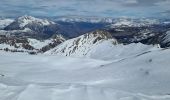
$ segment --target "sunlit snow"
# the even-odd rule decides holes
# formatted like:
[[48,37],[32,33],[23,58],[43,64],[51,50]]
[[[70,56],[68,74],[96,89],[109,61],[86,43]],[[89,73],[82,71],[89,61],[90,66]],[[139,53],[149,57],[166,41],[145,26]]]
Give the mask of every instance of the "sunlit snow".
[[[80,57],[82,58],[74,57],[65,57],[63,56],[42,54],[36,55],[30,55],[22,53],[18,53],[0,52],[0,100],[170,100],[170,92],[169,90],[170,86],[170,82],[169,78],[170,74],[170,61],[169,63],[170,55],[169,57],[170,49],[161,49],[151,46],[147,46],[140,44],[132,44],[124,46],[122,45],[112,47],[113,52],[109,52],[111,50],[106,45],[105,49],[107,52],[97,52],[91,51],[93,55],[89,53],[88,58]],[[100,60],[94,58],[98,58],[99,56]],[[108,57],[103,56],[104,54]],[[101,48],[100,46],[96,48]]]

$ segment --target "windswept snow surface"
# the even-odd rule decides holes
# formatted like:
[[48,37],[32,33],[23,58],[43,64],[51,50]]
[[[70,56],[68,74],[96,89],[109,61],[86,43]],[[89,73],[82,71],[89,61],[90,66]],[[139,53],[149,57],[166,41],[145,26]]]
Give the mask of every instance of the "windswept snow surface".
[[37,49],[41,49],[43,47],[47,45],[53,41],[52,39],[43,40],[41,41],[36,39],[30,38],[28,38],[29,44],[32,46]]
[[[104,60],[100,60],[89,58],[84,58],[68,57],[53,55],[31,55],[19,53],[14,53],[0,52],[0,100],[170,100],[170,65],[169,61],[170,57],[170,49],[160,49],[153,47],[145,47],[140,44],[133,44],[126,47],[122,45],[115,47],[115,53],[113,52],[102,52],[106,55],[111,55],[113,58],[110,57]],[[134,47],[140,47],[142,46],[144,50],[138,49]],[[116,52],[118,53],[116,58],[112,55],[116,55]],[[97,54],[101,56],[104,54]],[[148,49],[148,52],[144,52]],[[125,59],[120,59],[123,57]],[[118,52],[119,47],[120,51]]]
[[141,43],[134,43],[127,45],[120,44],[118,45],[113,45],[113,42],[108,40],[106,41],[104,41],[99,44],[96,45],[92,47],[91,51],[90,49],[89,51],[85,57],[96,59],[109,60],[113,60],[124,59],[128,58],[127,59],[131,57],[145,53],[146,53],[156,50],[157,50],[161,49],[156,46],[152,45],[145,45]]

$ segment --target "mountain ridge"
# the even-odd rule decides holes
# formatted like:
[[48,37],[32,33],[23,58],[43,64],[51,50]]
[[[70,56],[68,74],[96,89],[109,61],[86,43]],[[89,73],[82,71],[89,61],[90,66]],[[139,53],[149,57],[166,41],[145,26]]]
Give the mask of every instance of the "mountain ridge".
[[98,30],[88,33],[85,34],[80,36],[66,41],[62,43],[56,47],[51,50],[50,50],[44,53],[47,54],[57,54],[66,56],[70,56],[74,55],[79,56],[83,56],[87,55],[87,54],[95,45],[100,44],[105,41],[109,41],[112,42],[113,45],[116,45],[117,43],[116,39],[114,39],[110,33],[106,31],[102,30]]

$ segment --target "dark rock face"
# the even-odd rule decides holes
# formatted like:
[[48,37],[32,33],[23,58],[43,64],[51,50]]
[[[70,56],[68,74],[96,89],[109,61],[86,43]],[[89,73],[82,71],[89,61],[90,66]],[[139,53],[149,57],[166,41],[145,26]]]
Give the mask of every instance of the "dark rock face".
[[45,46],[40,49],[40,52],[45,52],[55,47],[63,42],[64,41],[57,40],[53,40],[53,42],[48,44],[48,45]]
[[17,30],[22,28],[19,27],[19,23],[15,21],[14,22],[4,28],[4,30]]
[[[22,38],[12,37],[8,37],[4,35],[0,35],[0,44],[6,44],[14,47],[16,49],[14,50],[10,50],[10,48],[6,48],[4,49],[5,51],[18,52],[25,52],[21,50],[17,50],[17,48],[23,48],[27,50],[34,50],[34,46],[33,48],[31,45],[30,46],[28,41],[27,38]],[[18,45],[19,44],[21,45]]]
[[160,43],[162,47],[167,48],[165,47],[170,47],[170,31],[167,31],[167,32],[161,35],[161,43]]
[[29,43],[27,39],[25,38],[20,38],[12,37],[8,37],[4,35],[0,35],[0,44],[5,43],[12,45],[14,45],[16,43],[26,43],[24,44]]
[[45,52],[55,47],[61,43],[63,42],[59,41],[54,41],[53,43],[49,43],[49,44],[45,46],[40,49],[40,52]]
[[163,38],[167,35],[165,35],[168,30],[170,29],[170,25],[159,24],[159,25],[144,26],[140,27],[121,27],[117,28],[107,29],[111,34],[112,32],[112,36],[116,38],[120,44],[121,43],[128,44],[132,43],[136,43],[141,42],[141,43],[150,45],[151,44],[160,44],[162,48],[163,47],[167,47],[170,46],[170,45],[166,44],[168,43],[163,43],[164,38],[163,40]]
[[[42,53],[51,49],[55,47],[65,41],[65,37],[64,39],[61,35],[52,35],[54,36],[50,39],[50,43],[45,45],[44,47],[40,48],[37,49],[35,46],[35,49],[33,45],[35,44],[30,43],[30,40],[26,38],[21,37],[9,36],[9,37],[5,35],[0,35],[0,44],[8,45],[7,46],[7,48],[2,48],[4,47],[0,48],[0,50],[1,50],[13,52],[28,52],[30,54]],[[33,40],[36,41],[41,41],[39,40]],[[9,46],[11,47],[8,47]]]
[[38,51],[43,53],[57,46],[65,41],[65,38],[63,36],[59,35],[56,35],[56,34],[52,36],[53,41],[47,45],[41,48],[41,49]]

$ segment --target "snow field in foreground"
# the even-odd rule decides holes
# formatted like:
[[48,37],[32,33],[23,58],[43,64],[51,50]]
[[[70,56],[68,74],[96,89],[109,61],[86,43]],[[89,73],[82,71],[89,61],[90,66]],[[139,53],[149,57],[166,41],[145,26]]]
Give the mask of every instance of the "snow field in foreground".
[[[0,100],[170,100],[170,78],[169,80],[170,74],[170,66],[169,58],[170,50],[168,49],[163,50],[154,48],[144,49],[143,53],[141,49],[132,49],[136,52],[127,52],[127,48],[121,50],[121,52],[115,58],[112,53],[113,58],[110,56],[106,57],[107,59],[101,57],[102,60],[94,59],[97,54],[91,55],[87,58],[66,57],[62,56],[50,55],[32,55],[17,53],[12,53],[0,52],[0,73],[6,76],[0,76]],[[114,49],[117,50],[118,46]],[[149,52],[144,51],[148,50]],[[92,57],[93,59],[89,58]]]

